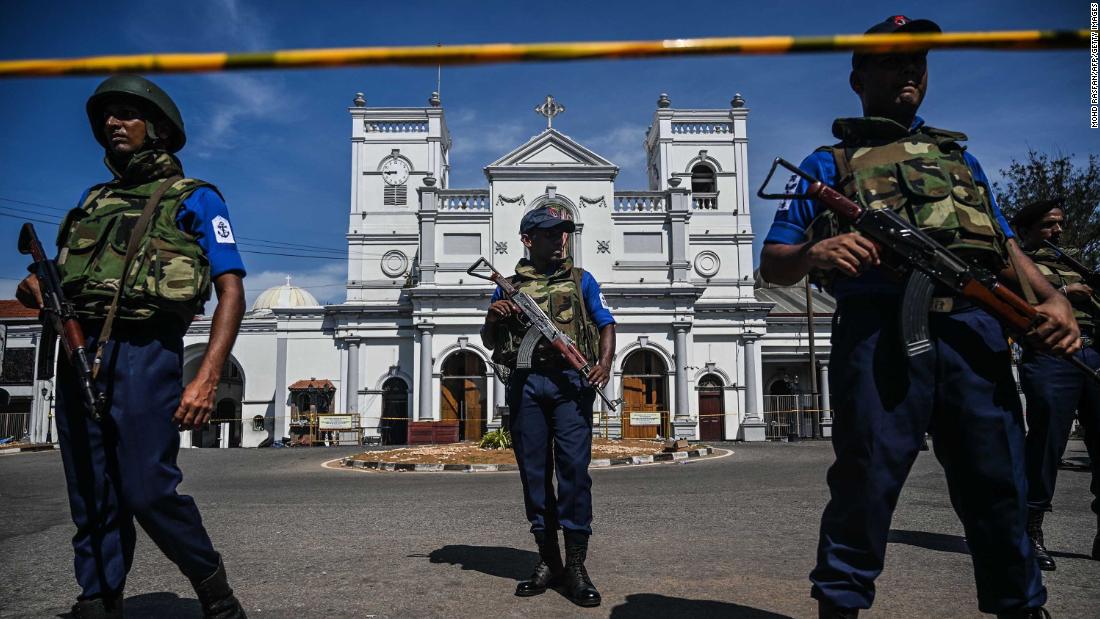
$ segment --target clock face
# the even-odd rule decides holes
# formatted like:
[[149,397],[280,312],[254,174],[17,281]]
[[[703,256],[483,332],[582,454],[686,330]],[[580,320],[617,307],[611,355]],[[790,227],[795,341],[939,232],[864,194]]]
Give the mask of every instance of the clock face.
[[408,163],[403,159],[391,157],[382,164],[381,169],[383,180],[390,185],[400,185],[405,183],[408,178],[410,171]]

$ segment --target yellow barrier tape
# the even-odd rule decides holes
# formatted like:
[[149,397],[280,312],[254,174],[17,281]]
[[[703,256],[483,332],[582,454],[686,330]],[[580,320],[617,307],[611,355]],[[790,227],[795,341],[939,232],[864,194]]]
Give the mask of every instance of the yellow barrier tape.
[[107,74],[126,72],[152,73],[201,72],[255,69],[398,65],[461,65],[510,62],[579,60],[605,58],[630,58],[722,54],[772,54],[853,51],[869,53],[904,52],[943,48],[1011,49],[1015,50],[1083,48],[1089,46],[1089,30],[1029,30],[1019,31],[853,35],[728,37],[634,41],[561,42],[520,44],[504,43],[435,46],[373,47],[286,50],[235,53],[216,52],[93,56],[80,58],[9,60],[0,61],[0,77],[20,77]]

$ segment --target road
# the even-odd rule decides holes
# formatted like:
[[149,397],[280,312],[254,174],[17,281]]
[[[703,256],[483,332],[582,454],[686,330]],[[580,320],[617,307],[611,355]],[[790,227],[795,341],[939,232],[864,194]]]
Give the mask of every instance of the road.
[[[321,468],[325,461],[354,452],[350,449],[185,450],[179,458],[186,477],[181,489],[196,498],[216,547],[222,552],[231,581],[252,617],[726,617],[759,618],[817,616],[806,577],[813,564],[820,511],[828,496],[823,477],[831,459],[831,447],[822,441],[785,444],[724,444],[733,454],[719,459],[593,471],[596,518],[588,568],[605,601],[598,609],[579,609],[555,592],[524,600],[511,595],[516,582],[526,576],[537,559],[523,514],[517,473],[385,473]],[[72,533],[58,452],[0,456],[0,617],[51,617],[65,613],[78,592],[72,574]],[[978,616],[971,566],[937,461],[922,452],[900,501],[875,606],[867,617]],[[1054,617],[1094,617],[1100,605],[1100,563],[1086,559],[1096,529],[1089,507],[1088,473],[1061,471],[1055,512],[1047,519],[1047,545],[1057,553],[1058,571],[1046,575]],[[140,532],[136,558],[126,589],[128,613],[134,617],[198,617],[200,608],[186,580]],[[1068,456],[1084,456],[1082,444],[1073,442]]]

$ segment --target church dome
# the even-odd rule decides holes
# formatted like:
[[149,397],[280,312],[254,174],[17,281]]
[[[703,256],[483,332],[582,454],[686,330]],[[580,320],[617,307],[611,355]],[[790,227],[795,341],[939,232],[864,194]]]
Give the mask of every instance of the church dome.
[[254,303],[251,309],[252,312],[285,308],[316,307],[320,305],[316,298],[306,290],[290,284],[290,277],[288,276],[284,285],[276,286],[270,288],[261,293]]

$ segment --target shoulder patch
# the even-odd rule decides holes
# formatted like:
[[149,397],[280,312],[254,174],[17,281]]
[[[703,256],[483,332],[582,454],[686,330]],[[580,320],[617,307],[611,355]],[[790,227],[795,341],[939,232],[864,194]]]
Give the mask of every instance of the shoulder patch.
[[224,243],[235,244],[235,240],[233,234],[230,223],[225,217],[219,215],[210,220],[214,231],[214,235],[217,243],[224,244]]
[[[793,173],[784,187],[784,194],[790,194],[795,192],[799,183],[799,177]],[[777,207],[777,211],[786,211],[789,209],[791,200],[790,198],[784,198]]]

